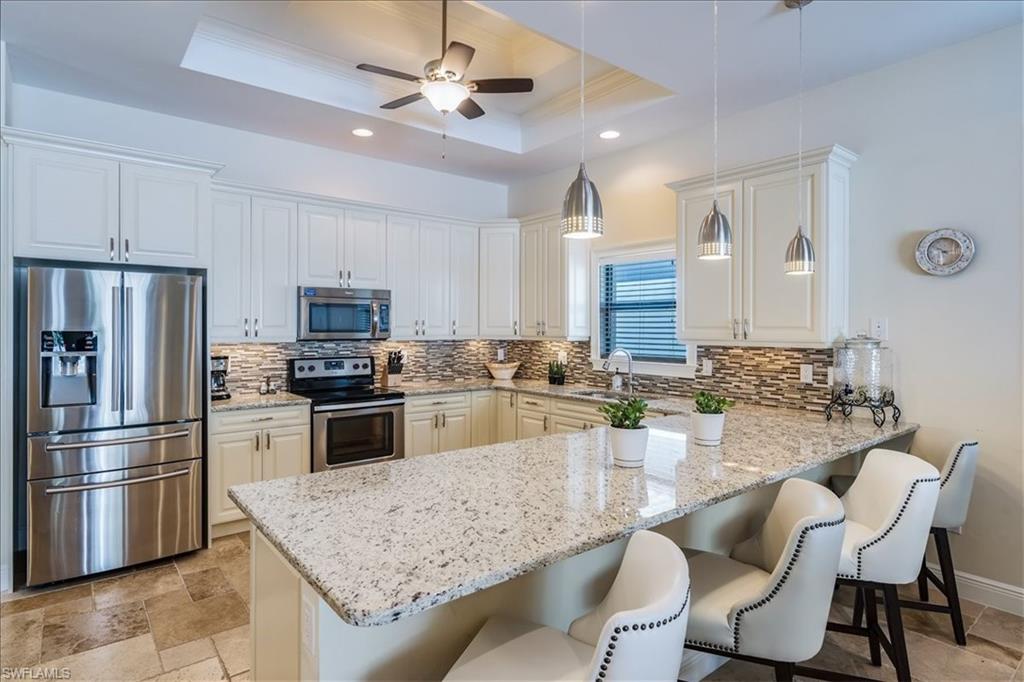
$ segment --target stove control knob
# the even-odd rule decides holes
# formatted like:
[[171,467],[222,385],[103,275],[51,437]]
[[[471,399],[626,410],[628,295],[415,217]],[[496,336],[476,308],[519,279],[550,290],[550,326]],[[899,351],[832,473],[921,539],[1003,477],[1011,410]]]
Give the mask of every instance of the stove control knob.
[[312,364],[307,366],[308,371],[314,371],[315,368]]
[[298,365],[296,369],[300,373],[305,371],[305,367],[301,365]]

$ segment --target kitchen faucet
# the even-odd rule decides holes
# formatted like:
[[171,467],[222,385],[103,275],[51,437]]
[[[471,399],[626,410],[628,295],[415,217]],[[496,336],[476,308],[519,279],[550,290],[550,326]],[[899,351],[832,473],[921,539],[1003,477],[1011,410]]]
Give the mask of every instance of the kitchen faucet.
[[628,379],[628,395],[633,396],[633,359],[631,353],[626,349],[621,347],[617,347],[609,352],[603,364],[603,369],[607,371],[610,367],[611,358],[617,353],[620,353],[625,355],[627,359]]

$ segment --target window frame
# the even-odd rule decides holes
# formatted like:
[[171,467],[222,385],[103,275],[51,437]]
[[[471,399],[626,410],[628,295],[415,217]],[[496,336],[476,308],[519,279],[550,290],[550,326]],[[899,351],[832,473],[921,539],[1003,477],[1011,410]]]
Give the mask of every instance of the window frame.
[[[628,363],[619,356],[612,360],[608,370],[603,369],[605,360],[600,354],[601,323],[600,304],[601,266],[607,264],[638,262],[668,258],[677,259],[676,245],[674,240],[664,240],[627,245],[591,251],[591,356],[592,368],[597,371],[606,371],[613,372],[617,370],[625,374],[628,370]],[[634,374],[682,378],[694,378],[696,374],[697,345],[691,342],[679,341],[686,349],[686,359],[684,363],[637,361],[633,363]],[[677,294],[676,309],[678,315],[680,308],[678,297],[681,288],[677,282],[676,290]]]

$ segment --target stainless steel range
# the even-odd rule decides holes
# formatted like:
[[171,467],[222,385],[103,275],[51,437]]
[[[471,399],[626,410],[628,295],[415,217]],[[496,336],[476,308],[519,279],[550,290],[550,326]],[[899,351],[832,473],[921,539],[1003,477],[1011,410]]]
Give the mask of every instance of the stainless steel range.
[[15,515],[16,582],[20,585],[36,585],[105,571],[197,549],[202,541],[202,467],[204,371],[203,277],[195,273],[54,267],[18,262],[16,270],[16,369],[17,373]]
[[314,472],[360,464],[404,458],[404,393],[374,386],[374,361],[371,356],[360,357],[304,358],[288,360],[289,391],[310,399],[312,403],[312,468]]

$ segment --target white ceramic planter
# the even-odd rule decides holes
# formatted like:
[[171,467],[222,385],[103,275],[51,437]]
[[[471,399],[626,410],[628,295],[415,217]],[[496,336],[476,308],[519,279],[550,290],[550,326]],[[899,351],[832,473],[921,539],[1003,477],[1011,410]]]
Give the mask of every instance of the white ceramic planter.
[[725,417],[725,413],[711,414],[705,414],[694,412],[691,415],[691,421],[694,440],[697,445],[710,446],[715,446],[720,445],[722,438]]
[[645,425],[637,429],[625,429],[613,427],[609,427],[610,446],[614,464],[626,468],[637,468],[643,466],[647,447],[649,432]]

